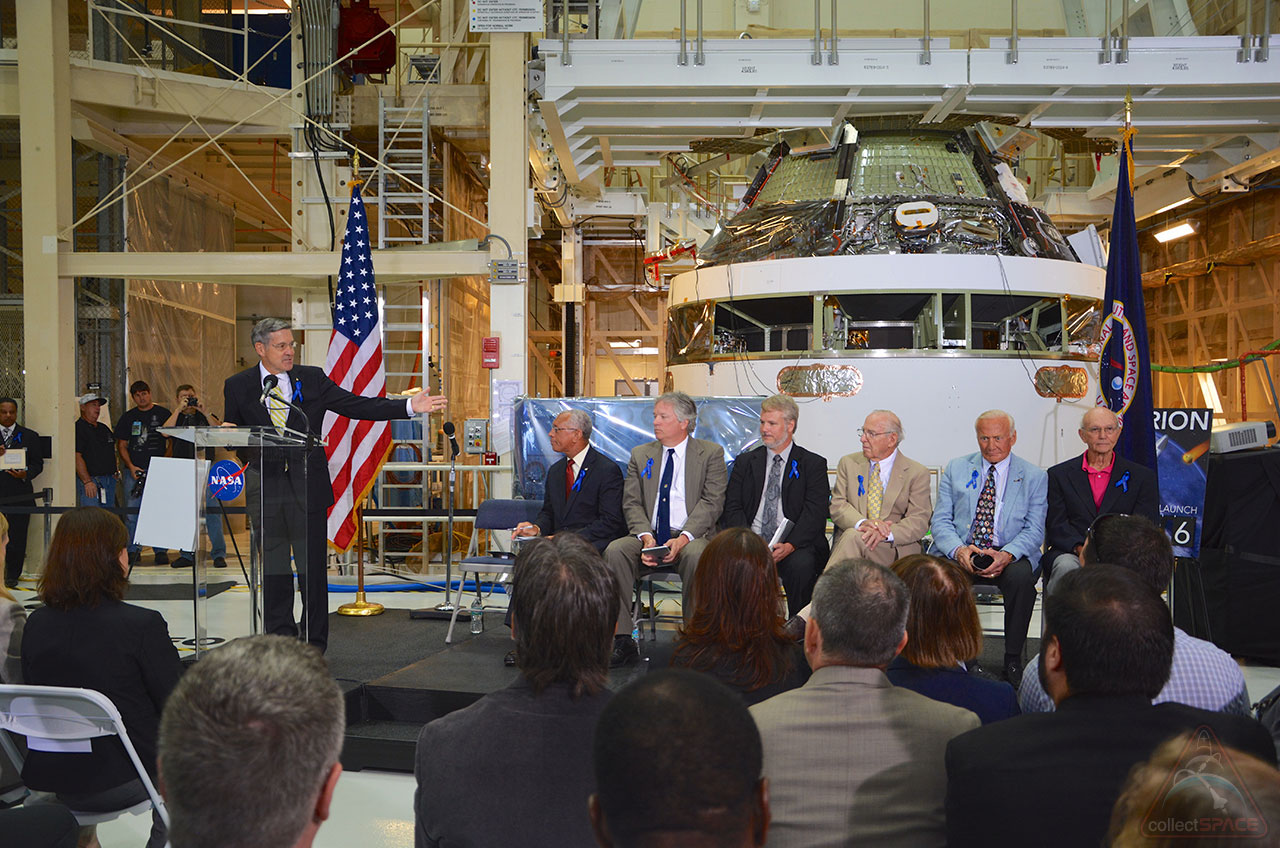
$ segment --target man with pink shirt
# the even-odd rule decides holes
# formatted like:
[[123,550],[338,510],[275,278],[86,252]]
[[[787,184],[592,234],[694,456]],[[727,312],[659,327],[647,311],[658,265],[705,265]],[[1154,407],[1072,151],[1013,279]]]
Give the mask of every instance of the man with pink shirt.
[[1158,485],[1154,471],[1117,455],[1115,449],[1122,428],[1116,414],[1100,405],[1085,412],[1078,433],[1087,448],[1083,455],[1051,467],[1048,471],[1048,490],[1045,543],[1046,549],[1041,559],[1041,567],[1046,579],[1045,593],[1049,594],[1065,574],[1080,567],[1079,554],[1089,527],[1098,516],[1113,513],[1144,516],[1160,526]]

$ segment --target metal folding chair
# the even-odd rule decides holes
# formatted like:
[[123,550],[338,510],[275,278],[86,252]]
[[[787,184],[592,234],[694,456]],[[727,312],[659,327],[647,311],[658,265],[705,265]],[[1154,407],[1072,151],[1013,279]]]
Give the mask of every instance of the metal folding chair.
[[[515,499],[491,499],[480,503],[474,526],[478,530],[510,530],[523,521],[534,522],[542,507],[542,501]],[[483,610],[483,599],[480,577],[481,573],[496,575],[489,583],[498,583],[501,575],[512,572],[514,568],[514,553],[502,556],[482,555],[468,556],[460,562],[461,572],[454,607],[446,637],[446,644],[451,644],[453,631],[462,607],[462,597],[468,573],[473,575],[475,592]]]

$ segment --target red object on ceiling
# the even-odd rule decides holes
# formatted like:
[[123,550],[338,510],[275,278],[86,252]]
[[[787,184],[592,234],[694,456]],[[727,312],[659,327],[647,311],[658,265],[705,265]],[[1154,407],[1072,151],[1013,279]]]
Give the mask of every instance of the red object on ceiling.
[[342,67],[352,74],[386,74],[396,63],[396,43],[395,36],[379,13],[370,7],[369,0],[351,0],[350,6],[340,8],[338,32],[338,56],[346,56],[350,51],[382,33],[384,33],[342,62]]

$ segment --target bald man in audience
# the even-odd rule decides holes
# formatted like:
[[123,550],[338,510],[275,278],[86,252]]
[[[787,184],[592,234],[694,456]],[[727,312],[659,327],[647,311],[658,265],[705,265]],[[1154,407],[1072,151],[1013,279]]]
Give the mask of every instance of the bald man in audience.
[[1122,431],[1121,420],[1109,408],[1098,406],[1084,412],[1078,434],[1086,448],[1085,453],[1048,469],[1048,484],[1045,551],[1040,560],[1043,573],[1047,577],[1046,594],[1050,593],[1065,574],[1081,566],[1080,554],[1089,527],[1098,516],[1114,513],[1143,516],[1158,524],[1160,501],[1157,478],[1154,471],[1118,455],[1115,448]]
[[902,423],[896,414],[887,410],[875,410],[868,414],[858,433],[863,450],[843,457],[839,462],[829,511],[839,537],[829,561],[836,562],[852,558],[865,558],[885,566],[904,556],[922,552],[921,539],[928,531],[932,509],[928,469],[901,453],[898,447],[904,438]]

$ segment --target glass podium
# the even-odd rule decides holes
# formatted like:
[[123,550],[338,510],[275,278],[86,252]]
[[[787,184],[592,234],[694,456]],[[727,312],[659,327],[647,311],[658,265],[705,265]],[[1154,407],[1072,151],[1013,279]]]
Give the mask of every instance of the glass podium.
[[[196,533],[193,554],[192,595],[194,619],[194,648],[197,659],[212,646],[239,636],[267,632],[268,625],[287,613],[291,621],[296,600],[291,564],[297,569],[299,584],[307,585],[309,543],[306,528],[308,497],[307,454],[324,446],[322,438],[293,430],[265,426],[249,427],[211,426],[161,428],[164,435],[194,444],[197,460],[190,462],[190,485],[194,491]],[[228,568],[241,568],[250,590],[248,631],[234,625],[232,616],[220,616],[211,635],[207,606],[209,594],[208,518],[219,521],[244,512],[249,530],[248,552],[241,549],[230,520],[225,522]],[[244,511],[226,506],[243,492]],[[308,622],[305,618],[297,624],[300,638],[307,639]],[[228,458],[215,462],[216,448],[232,452]],[[327,606],[321,604],[314,614],[328,616]],[[307,603],[304,616],[313,612]]]

